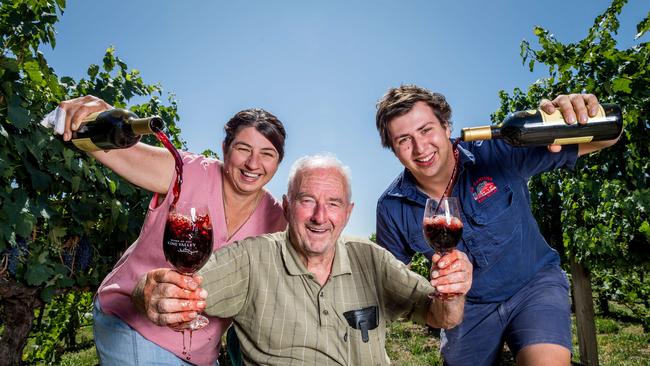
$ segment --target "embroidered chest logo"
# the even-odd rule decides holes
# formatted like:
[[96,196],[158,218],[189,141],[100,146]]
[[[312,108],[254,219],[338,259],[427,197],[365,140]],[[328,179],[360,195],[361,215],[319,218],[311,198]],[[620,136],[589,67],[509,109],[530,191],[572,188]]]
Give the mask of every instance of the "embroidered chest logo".
[[474,199],[480,203],[498,191],[497,187],[494,183],[492,177],[487,176],[483,176],[474,181],[470,190]]

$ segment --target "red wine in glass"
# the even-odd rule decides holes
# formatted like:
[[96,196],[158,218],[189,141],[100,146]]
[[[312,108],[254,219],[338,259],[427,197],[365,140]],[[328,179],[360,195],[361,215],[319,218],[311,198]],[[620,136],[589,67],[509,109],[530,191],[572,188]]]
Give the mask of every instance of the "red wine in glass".
[[449,222],[445,216],[438,215],[433,217],[424,219],[423,227],[426,240],[436,253],[444,254],[453,250],[460,239],[462,235],[463,227],[462,221],[455,217],[451,217]]
[[[443,256],[454,249],[462,236],[463,228],[463,224],[460,218],[460,207],[458,198],[454,197],[444,197],[439,201],[428,198],[425,207],[423,222],[423,231],[425,239],[431,248],[437,253]],[[437,297],[454,298],[454,294],[446,294],[442,296],[439,294],[432,294]]]
[[[212,253],[213,243],[213,231],[209,213],[206,205],[179,201],[170,208],[165,227],[163,241],[163,251],[166,259],[176,271],[186,275],[192,275],[206,263]],[[202,329],[210,322],[204,315],[199,315],[188,323],[172,328],[183,332],[183,353],[188,361],[190,359],[192,331]],[[185,341],[185,329],[189,329],[189,347],[186,352]]]
[[212,227],[209,215],[205,206],[201,207],[184,203],[180,203],[170,210],[165,227],[163,242],[163,249],[166,259],[178,272],[189,275],[194,273],[204,265],[212,251]]

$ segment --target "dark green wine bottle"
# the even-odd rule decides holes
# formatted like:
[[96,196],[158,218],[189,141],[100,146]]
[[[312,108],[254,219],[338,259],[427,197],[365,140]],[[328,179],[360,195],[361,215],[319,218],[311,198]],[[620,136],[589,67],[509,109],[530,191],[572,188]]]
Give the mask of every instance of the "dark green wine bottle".
[[501,124],[489,126],[462,128],[461,133],[461,140],[466,141],[497,139],[503,139],[513,146],[558,145],[586,143],[595,141],[612,140],[619,136],[623,127],[621,108],[615,104],[602,104],[597,115],[589,118],[586,124],[575,123],[570,125],[566,124],[559,110],[552,114],[548,114],[540,110],[517,111],[508,115]]
[[71,142],[79,149],[85,151],[94,151],[129,148],[141,140],[141,135],[156,133],[164,128],[164,122],[159,116],[155,116],[144,118],[140,118],[131,111],[116,108],[100,112],[92,113],[82,120],[81,125],[77,130],[72,133]]

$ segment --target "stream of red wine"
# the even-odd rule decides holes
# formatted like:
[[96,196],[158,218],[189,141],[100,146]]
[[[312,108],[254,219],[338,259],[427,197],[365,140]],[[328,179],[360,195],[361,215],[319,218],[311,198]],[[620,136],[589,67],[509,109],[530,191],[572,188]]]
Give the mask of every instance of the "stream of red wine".
[[168,149],[174,158],[175,162],[176,177],[176,181],[173,188],[173,194],[174,198],[172,204],[173,208],[177,202],[180,195],[181,188],[182,182],[183,164],[181,156],[177,149],[173,145],[169,139],[163,131],[159,130],[155,132],[156,138]]
[[[183,165],[182,158],[178,150],[173,145],[166,134],[161,130],[155,131],[155,136],[172,155],[175,161],[176,181],[173,187],[173,199],[171,207],[172,209],[176,204],[180,195],[183,178]],[[192,332],[189,328],[189,345],[186,349],[185,336],[185,330],[182,330],[183,344],[183,348],[182,353],[188,361],[191,360]]]
[[442,197],[438,200],[438,204],[434,212],[437,212],[439,208],[441,202],[444,197],[449,197],[451,196],[459,168],[459,155],[458,146],[461,141],[459,137],[454,140],[452,147],[452,151],[454,155],[455,162],[454,165],[454,169],[451,177],[446,187]]

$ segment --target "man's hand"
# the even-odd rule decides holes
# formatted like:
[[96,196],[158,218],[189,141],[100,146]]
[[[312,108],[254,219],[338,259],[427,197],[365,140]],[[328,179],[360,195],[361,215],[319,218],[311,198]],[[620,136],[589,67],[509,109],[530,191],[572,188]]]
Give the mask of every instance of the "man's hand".
[[202,281],[201,276],[186,276],[170,269],[163,268],[153,270],[144,275],[133,291],[132,300],[138,310],[144,313],[153,322],[162,326],[171,326],[176,328],[183,324],[192,320],[206,307],[207,292],[199,287]]
[[431,273],[431,284],[437,291],[430,305],[426,321],[430,326],[440,328],[449,329],[454,327],[462,321],[464,312],[465,296],[471,287],[472,281],[473,266],[469,261],[466,254],[456,249],[441,257],[438,253],[433,255],[433,265]]
[[[540,109],[549,114],[554,113],[558,109],[559,109],[566,123],[571,124],[577,123],[582,124],[586,124],[589,118],[597,115],[599,103],[597,97],[592,94],[571,94],[569,95],[560,95],[551,101],[547,99],[542,99],[539,105]],[[549,145],[548,147],[551,152],[559,152],[561,149],[561,145]]]
[[441,257],[438,253],[432,257],[433,266],[431,272],[431,284],[443,298],[450,298],[465,295],[471,289],[473,268],[466,254],[461,251],[455,249]]

